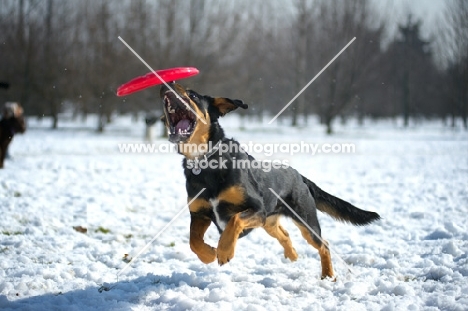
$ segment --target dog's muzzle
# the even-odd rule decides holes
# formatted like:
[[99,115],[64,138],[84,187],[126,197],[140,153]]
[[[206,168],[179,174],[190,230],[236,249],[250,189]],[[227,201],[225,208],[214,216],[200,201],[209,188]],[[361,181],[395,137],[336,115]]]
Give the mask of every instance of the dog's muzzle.
[[163,99],[164,103],[164,109],[167,121],[167,125],[169,132],[169,141],[175,143],[187,141],[194,131],[196,124],[196,116],[190,107],[190,100],[186,98],[176,94],[169,89],[164,95]]

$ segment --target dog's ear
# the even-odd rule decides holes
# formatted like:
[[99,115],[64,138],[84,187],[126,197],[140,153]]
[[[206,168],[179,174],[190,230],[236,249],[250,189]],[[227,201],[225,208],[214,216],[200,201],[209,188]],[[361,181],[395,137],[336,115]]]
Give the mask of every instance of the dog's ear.
[[212,98],[211,102],[211,106],[217,110],[220,116],[224,116],[226,114],[240,107],[244,109],[248,109],[248,105],[246,104],[241,100],[217,97],[216,98]]

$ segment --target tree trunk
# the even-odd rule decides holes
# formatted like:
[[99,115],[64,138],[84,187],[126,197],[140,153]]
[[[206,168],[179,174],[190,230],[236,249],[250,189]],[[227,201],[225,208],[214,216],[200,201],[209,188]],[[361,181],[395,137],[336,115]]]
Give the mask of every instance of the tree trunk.
[[[296,60],[296,87],[297,91],[301,90],[306,84],[305,76],[307,67],[307,28],[308,10],[306,1],[302,0],[303,1],[298,2],[299,15],[297,20],[296,53],[297,53]],[[298,126],[298,119],[301,114],[306,114],[304,113],[305,99],[305,94],[301,94],[296,100],[295,106],[293,109],[292,122],[291,126]]]
[[291,126],[296,127],[298,124],[298,111],[297,107],[292,107],[292,117]]
[[332,129],[331,124],[327,124],[327,133],[326,131],[327,135],[332,135],[333,134],[333,130]]
[[[468,129],[468,122],[467,118],[468,110],[468,93],[466,89],[464,88],[463,87],[462,92],[463,92],[461,106],[461,115],[463,123],[464,128],[467,129]],[[468,82],[468,79],[464,80]],[[466,70],[468,70],[467,68]]]
[[100,133],[104,132],[104,130],[106,122],[105,114],[103,109],[103,105],[102,100],[100,104],[99,103],[98,117],[97,132]]
[[333,118],[331,117],[327,117],[325,121],[326,129],[326,134],[329,135],[333,134],[333,130],[332,125]]
[[52,129],[54,129],[54,130],[58,128],[58,116],[59,115],[55,114],[51,117],[53,118]]
[[410,105],[410,94],[409,79],[409,75],[408,70],[405,70],[402,82],[403,93],[402,91],[403,96],[402,101],[403,107],[404,127],[408,127],[409,123]]
[[52,29],[53,4],[53,0],[48,0],[47,5],[47,12],[45,18],[46,34],[44,55],[45,59],[46,69],[47,71],[45,75],[45,97],[49,104],[50,113],[53,121],[51,127],[53,129],[57,129],[58,124],[58,120],[57,91],[55,87],[51,85],[54,79],[52,71],[53,69],[52,43],[51,40],[53,36]]
[[50,108],[51,106],[52,127],[51,125],[52,130],[53,129],[57,129],[58,127],[58,109],[57,105],[55,101],[55,99],[51,99]]
[[100,114],[99,113],[98,120],[98,124],[97,131],[98,133],[102,133],[104,132],[105,120],[104,116]]

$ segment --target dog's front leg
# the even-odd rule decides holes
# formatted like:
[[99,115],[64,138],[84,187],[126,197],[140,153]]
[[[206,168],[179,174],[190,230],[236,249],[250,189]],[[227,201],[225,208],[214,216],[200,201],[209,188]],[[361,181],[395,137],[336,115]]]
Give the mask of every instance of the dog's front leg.
[[224,230],[222,234],[218,243],[217,253],[218,261],[219,265],[223,265],[230,261],[233,258],[237,241],[239,237],[243,230],[263,226],[264,222],[264,218],[258,214],[251,211],[252,210],[246,210],[248,211],[238,213],[231,217]]
[[190,247],[192,251],[196,254],[203,263],[207,264],[213,262],[216,258],[216,249],[212,247],[204,242],[204,235],[211,223],[211,219],[207,217],[202,215],[198,215],[194,213],[191,213],[190,238]]

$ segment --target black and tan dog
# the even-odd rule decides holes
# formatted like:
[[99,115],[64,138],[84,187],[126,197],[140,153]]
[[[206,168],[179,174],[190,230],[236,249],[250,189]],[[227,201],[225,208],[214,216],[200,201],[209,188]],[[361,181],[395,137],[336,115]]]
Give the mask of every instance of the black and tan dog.
[[12,102],[7,102],[3,108],[3,109],[0,121],[0,170],[4,165],[4,160],[7,153],[8,147],[16,133],[24,133],[26,129],[26,125],[23,114],[23,109],[20,104]]
[[[179,152],[185,156],[183,164],[191,218],[190,233],[190,246],[202,262],[207,263],[217,260],[220,265],[226,264],[233,258],[237,240],[257,227],[263,227],[269,235],[277,239],[284,249],[284,256],[293,261],[298,257],[287,232],[279,223],[280,216],[290,217],[299,228],[305,240],[319,251],[322,268],[322,278],[334,276],[329,249],[322,239],[318,237],[321,233],[316,211],[317,209],[330,215],[335,219],[357,225],[365,225],[381,218],[377,213],[365,211],[325,192],[295,170],[287,167],[273,168],[267,172],[263,169],[246,166],[239,168],[235,165],[237,160],[251,162],[256,160],[240,149],[237,141],[226,138],[222,129],[218,122],[218,118],[240,107],[246,110],[247,106],[242,101],[200,95],[177,84],[169,84],[170,88],[163,86],[160,92],[163,103],[164,115],[163,120],[169,132],[169,140],[178,145]],[[212,222],[216,225],[221,235],[217,247],[212,247],[204,242],[204,234]],[[294,209],[295,213],[306,222],[313,231],[312,233],[282,201]],[[204,169],[200,169],[202,160],[206,162]],[[231,148],[220,148],[221,144],[229,145]],[[282,197],[281,201],[270,189]],[[196,197],[204,187],[206,189]]]

